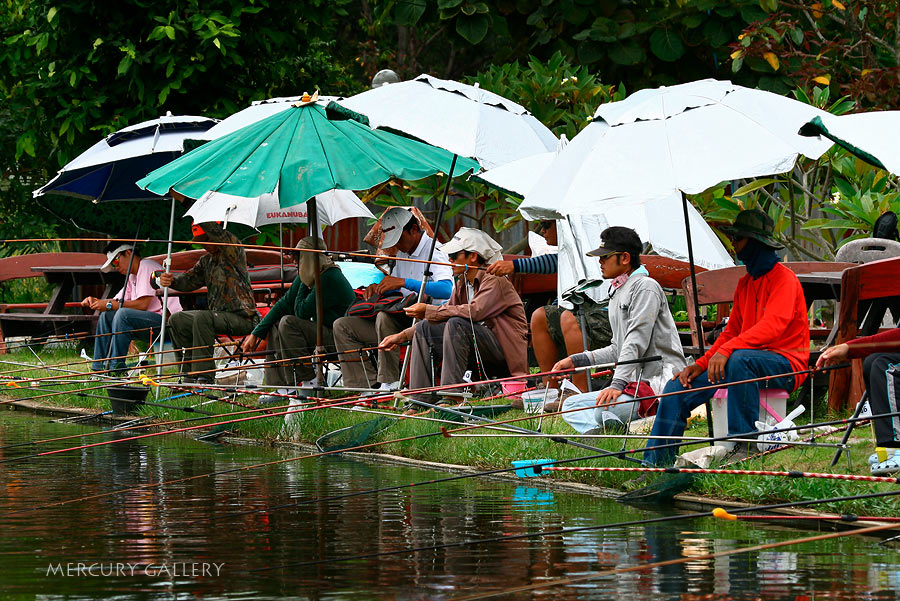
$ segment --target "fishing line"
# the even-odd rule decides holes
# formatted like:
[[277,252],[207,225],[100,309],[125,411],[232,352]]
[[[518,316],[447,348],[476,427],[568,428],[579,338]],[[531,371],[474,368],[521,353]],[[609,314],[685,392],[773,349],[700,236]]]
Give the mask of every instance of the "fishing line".
[[[690,514],[684,514],[656,517],[609,524],[564,528],[481,539],[471,539],[457,542],[362,554],[341,557],[289,563],[250,570],[249,573],[264,572],[278,569],[310,566],[384,557],[396,555],[463,547],[482,544],[549,536],[622,528],[706,517],[719,517],[723,509],[714,510]],[[732,509],[730,514],[737,514],[755,511],[764,511],[816,504],[887,497],[900,494],[900,490],[883,492],[791,502]],[[896,527],[893,523],[852,532],[859,533],[891,529]],[[691,560],[697,558],[685,558]]]

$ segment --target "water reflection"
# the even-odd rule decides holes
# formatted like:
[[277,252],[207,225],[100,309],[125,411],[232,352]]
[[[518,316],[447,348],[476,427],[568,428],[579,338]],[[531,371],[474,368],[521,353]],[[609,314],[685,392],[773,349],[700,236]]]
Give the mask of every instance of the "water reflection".
[[[278,505],[427,480],[444,474],[335,458],[292,462],[249,470],[236,469],[280,457],[265,449],[212,445],[181,438],[157,438],[142,444],[138,441],[4,465],[0,477],[0,589],[5,597],[61,599],[269,599],[448,599],[465,592],[494,590],[687,557],[697,560],[516,595],[516,599],[774,599],[897,599],[899,558],[896,550],[879,548],[872,539],[837,539],[806,546],[702,559],[703,555],[801,536],[798,532],[749,524],[698,519],[603,530],[559,533],[510,541],[509,536],[658,517],[602,499],[541,489],[534,479],[526,486],[473,479],[274,509]],[[75,426],[50,425],[38,417],[0,413],[0,445],[72,433]],[[98,576],[48,573],[48,567],[78,564],[134,565],[133,573]],[[250,570],[300,562],[399,551],[398,555],[256,572]],[[63,500],[98,495],[113,489],[124,493],[10,516],[8,512]],[[408,551],[418,547],[438,547],[466,540],[497,538],[479,545]],[[0,457],[29,454],[28,448],[0,450]],[[160,488],[136,486],[198,476]],[[217,574],[195,572],[205,564],[223,565]],[[262,511],[232,516],[250,508]]]

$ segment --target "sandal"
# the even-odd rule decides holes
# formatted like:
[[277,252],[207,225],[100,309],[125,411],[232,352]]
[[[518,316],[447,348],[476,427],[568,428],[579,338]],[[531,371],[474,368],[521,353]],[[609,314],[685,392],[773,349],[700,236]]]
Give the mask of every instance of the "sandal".
[[880,476],[881,475],[888,475],[900,472],[900,452],[892,449],[885,461],[878,462],[871,465],[870,470],[872,475]]

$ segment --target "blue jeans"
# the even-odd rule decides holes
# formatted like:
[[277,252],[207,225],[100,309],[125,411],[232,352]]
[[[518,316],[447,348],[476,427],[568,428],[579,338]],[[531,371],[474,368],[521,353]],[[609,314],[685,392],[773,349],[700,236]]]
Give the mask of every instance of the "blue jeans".
[[[675,443],[673,440],[651,438],[655,436],[683,436],[688,417],[693,409],[703,404],[713,396],[715,389],[696,391],[689,389],[684,393],[661,398],[658,410],[644,456],[645,462],[660,466],[672,465],[678,448],[674,446],[653,451],[653,447]],[[795,385],[795,376],[784,376],[767,381],[747,383],[728,387],[728,435],[752,434],[756,432],[755,423],[759,414],[759,386],[792,391]],[[732,352],[725,366],[725,382],[733,382],[775,374],[792,372],[793,368],[785,357],[770,351],[742,349]],[[700,388],[712,385],[705,370],[690,383],[693,388]],[[676,378],[665,385],[664,393],[680,392],[686,390]]]
[[[125,360],[131,340],[137,337],[150,339],[150,331],[146,328],[152,328],[154,336],[161,329],[162,321],[161,315],[153,312],[126,308],[122,308],[114,311],[108,311],[101,313],[97,326],[94,347],[92,371],[100,371],[106,369],[123,369],[125,365]],[[137,335],[133,330],[145,330]],[[108,367],[103,366],[108,363]]]
[[[610,413],[625,425],[631,420],[638,419],[638,409],[639,403],[628,402],[635,397],[623,394],[616,399],[615,404],[605,410],[597,407],[596,402],[599,391],[595,391],[571,396],[564,401],[562,407],[564,420],[577,431],[583,434],[592,429],[603,427],[604,413]],[[579,407],[582,411],[571,411]]]

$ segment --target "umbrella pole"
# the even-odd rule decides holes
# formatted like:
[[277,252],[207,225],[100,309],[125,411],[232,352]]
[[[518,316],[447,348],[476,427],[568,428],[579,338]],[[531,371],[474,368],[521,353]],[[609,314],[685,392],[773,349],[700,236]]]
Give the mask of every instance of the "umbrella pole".
[[[285,292],[285,286],[284,255],[283,250],[280,253],[280,269],[281,291],[281,296],[283,296]],[[283,249],[284,245],[283,240],[283,224],[279,222],[279,246]]]
[[[167,304],[170,287],[163,287],[163,293],[161,313],[162,317],[159,341],[159,349],[156,356],[157,360],[157,377],[162,377],[162,371],[163,355],[165,340],[167,317]],[[167,255],[164,264],[164,268],[167,274],[171,271],[172,242],[173,238],[175,206],[175,198],[172,196],[171,203],[169,230],[167,245]],[[157,399],[159,396],[159,387],[157,387],[156,393]]]
[[[449,190],[458,156],[454,154],[449,171],[436,223],[434,229],[434,233],[429,250],[428,261],[432,261],[437,239],[442,222],[449,194]],[[423,301],[425,289],[428,279],[432,274],[430,270],[430,263],[426,263],[421,285],[418,294],[417,302],[421,303]],[[406,377],[410,362],[412,351],[410,346],[406,352],[400,374],[401,389]],[[414,317],[412,327],[415,327],[417,321]]]
[[[698,346],[701,354],[705,352],[705,347],[702,322],[698,300],[698,292],[696,280],[696,272],[692,244],[692,239],[689,220],[688,201],[683,191],[681,193],[685,225],[686,238],[688,253],[691,285],[695,308],[695,316],[698,333]],[[713,433],[711,403],[707,399],[705,406],[707,417],[707,423],[709,438],[714,438]],[[710,442],[711,447],[714,442]]]
[[[322,385],[323,381],[322,365],[320,357],[325,351],[323,343],[324,332],[323,331],[323,316],[324,312],[323,301],[321,286],[321,274],[319,269],[314,269],[315,286],[316,308],[316,344],[314,364],[316,375],[316,386]],[[318,219],[316,198],[314,197],[308,201],[308,223],[311,235],[316,239],[316,248],[319,237],[319,219]]]

